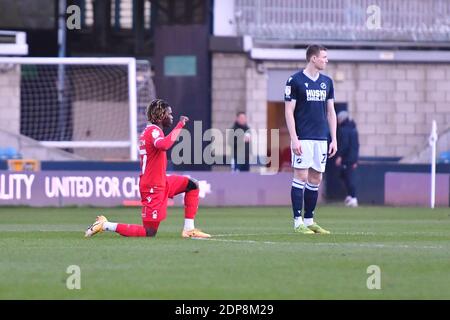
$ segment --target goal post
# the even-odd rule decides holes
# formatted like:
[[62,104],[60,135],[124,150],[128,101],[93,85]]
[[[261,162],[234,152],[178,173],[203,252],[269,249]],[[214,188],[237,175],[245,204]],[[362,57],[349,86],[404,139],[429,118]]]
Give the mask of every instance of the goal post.
[[[17,92],[13,99],[20,100],[20,133],[39,141],[45,147],[61,148],[83,156],[87,159],[118,159],[138,160],[138,144],[139,116],[138,108],[151,99],[152,91],[144,90],[143,96],[138,97],[137,81],[151,81],[151,76],[142,77],[142,72],[151,75],[149,63],[143,67],[139,62],[140,76],[135,58],[73,58],[0,57],[0,70],[15,70],[21,83],[16,84],[17,90],[2,89],[6,92]],[[141,83],[140,87],[153,86],[149,83]],[[143,102],[138,106],[138,98]],[[5,107],[0,106],[5,111]]]
[[138,154],[137,121],[137,103],[136,80],[136,61],[134,58],[130,58],[128,62],[128,78],[129,110],[130,118],[129,116],[130,136],[130,159],[136,161],[138,158]]
[[432,125],[431,132],[429,138],[429,144],[431,148],[431,176],[430,201],[430,208],[434,209],[435,205],[436,191],[436,148],[438,137],[436,120],[432,120]]

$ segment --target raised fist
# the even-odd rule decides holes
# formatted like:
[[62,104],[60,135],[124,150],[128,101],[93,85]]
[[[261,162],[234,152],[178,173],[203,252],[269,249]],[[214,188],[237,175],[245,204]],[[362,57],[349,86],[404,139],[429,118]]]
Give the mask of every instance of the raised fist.
[[189,118],[185,116],[180,116],[180,120],[183,124],[184,126],[189,120]]

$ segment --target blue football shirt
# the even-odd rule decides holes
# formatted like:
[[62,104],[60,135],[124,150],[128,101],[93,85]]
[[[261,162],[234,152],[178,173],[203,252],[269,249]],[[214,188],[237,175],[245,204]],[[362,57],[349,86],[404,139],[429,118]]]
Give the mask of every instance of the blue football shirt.
[[284,97],[285,101],[290,101],[295,100],[296,102],[294,113],[295,124],[297,136],[301,140],[327,140],[329,133],[327,114],[327,101],[334,98],[334,93],[333,82],[331,78],[319,73],[318,79],[314,80],[304,74],[303,69],[288,78],[286,85]]

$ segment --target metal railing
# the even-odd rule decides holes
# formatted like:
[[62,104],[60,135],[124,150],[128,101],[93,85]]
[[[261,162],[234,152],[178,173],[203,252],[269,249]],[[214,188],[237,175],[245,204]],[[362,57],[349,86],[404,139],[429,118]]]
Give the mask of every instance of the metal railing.
[[441,42],[450,41],[450,0],[444,0],[235,0],[236,23],[238,35],[251,35],[254,39],[265,40],[303,40],[358,41],[395,41],[418,42]]
[[[133,29],[133,0],[113,0],[111,3],[111,26],[113,26],[115,30],[126,29]],[[93,2],[96,0],[84,0],[83,7],[84,25],[88,27],[92,27],[94,23],[94,15]],[[151,1],[144,1],[144,24],[146,29],[150,29],[151,9]]]

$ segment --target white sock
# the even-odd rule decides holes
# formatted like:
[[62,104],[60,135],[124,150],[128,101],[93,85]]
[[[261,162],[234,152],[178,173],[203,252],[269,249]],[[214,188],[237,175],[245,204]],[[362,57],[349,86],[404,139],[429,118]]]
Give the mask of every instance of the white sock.
[[191,230],[195,228],[194,225],[194,219],[185,219],[184,230]]
[[314,218],[305,218],[304,220],[305,226],[309,226],[313,224],[314,224],[313,219]]
[[109,222],[105,222],[103,225],[103,230],[106,231],[110,231],[115,232],[117,227],[118,223]]
[[299,226],[303,225],[303,221],[301,216],[299,217],[294,218],[294,228],[298,228]]

